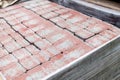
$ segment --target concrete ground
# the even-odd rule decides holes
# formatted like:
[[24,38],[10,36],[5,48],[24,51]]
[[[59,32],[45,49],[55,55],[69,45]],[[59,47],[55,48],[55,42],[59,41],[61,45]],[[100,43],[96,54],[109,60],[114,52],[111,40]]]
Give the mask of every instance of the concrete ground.
[[47,0],[33,0],[15,5],[7,8],[1,9],[0,10],[0,71],[4,77],[8,80],[45,80],[43,79],[58,70],[66,66],[77,59],[82,57],[86,55],[90,52],[105,44],[111,40],[120,36],[120,29],[119,29],[112,25],[100,20],[93,17],[90,17],[74,10],[67,8],[51,2]]

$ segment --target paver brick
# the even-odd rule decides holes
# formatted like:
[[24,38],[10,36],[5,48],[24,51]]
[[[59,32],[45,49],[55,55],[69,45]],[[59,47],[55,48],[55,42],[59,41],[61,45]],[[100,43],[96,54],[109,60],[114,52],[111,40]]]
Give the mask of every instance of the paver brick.
[[53,17],[55,18],[51,18],[50,20],[55,23],[59,23],[59,21],[64,21],[64,19],[60,17]]
[[12,40],[8,41],[8,42],[4,44],[4,47],[10,52],[12,52],[16,50],[21,48],[20,45],[19,45],[13,40]]
[[97,24],[93,26],[89,26],[87,29],[92,32],[95,33],[99,33],[109,28],[101,24]]
[[109,39],[99,35],[97,35],[85,41],[87,42],[87,43],[94,47],[97,47],[103,44],[109,40]]
[[66,37],[70,36],[71,34],[69,32],[62,30],[58,31],[56,31],[53,33],[48,35],[46,39],[52,43],[53,44],[65,38]]
[[74,33],[81,29],[81,27],[76,25],[70,24],[65,28],[68,30],[69,30]]
[[13,34],[16,32],[12,29],[10,28],[8,28],[4,30],[8,35]]
[[44,39],[43,40],[39,40],[34,43],[39,49],[45,49],[49,47],[51,45],[53,45],[51,43]]
[[57,31],[58,31],[62,30],[53,25],[52,27],[46,27],[48,28],[45,27],[37,31],[37,34],[43,38],[45,38],[51,34]]
[[[59,54],[57,55],[51,59],[51,63],[52,63],[55,69],[54,71],[66,65],[67,64],[69,63],[66,61],[64,61],[68,59],[65,59],[63,54]],[[59,65],[59,63],[60,63],[60,64]]]
[[68,19],[70,17],[74,15],[72,14],[69,12],[70,13],[61,14],[60,17],[64,19]]
[[31,69],[40,64],[40,63],[39,59],[38,59],[33,56],[26,56],[28,57],[24,57],[24,58],[20,60],[21,66],[22,64],[24,68],[25,67],[27,70]]
[[40,53],[40,50],[34,46],[33,45],[30,45],[25,47],[31,54],[36,54]]
[[39,40],[40,39],[41,39],[39,36],[33,33],[26,35],[25,38],[27,40],[32,43],[33,43]]
[[10,65],[13,65],[14,62],[15,64],[18,60],[12,55],[10,54],[5,56],[1,58],[0,59],[0,70],[4,70],[2,69]]
[[8,16],[13,15],[19,12],[19,9],[14,9],[16,10],[11,10],[8,12],[7,10],[6,13],[5,12],[4,17],[10,17]]
[[56,71],[58,67],[51,62],[53,61],[48,61],[48,62],[43,64],[42,67],[43,71],[45,72],[46,76],[50,74],[54,71]]
[[30,34],[34,34],[34,33],[31,29],[27,28],[22,28],[23,29],[19,30],[19,33],[23,36],[25,37],[26,36]]
[[56,24],[62,28],[63,28],[63,29],[68,27],[72,25],[70,23],[66,23],[66,22],[67,21],[63,20],[56,23]]
[[60,51],[55,47],[52,45],[50,47],[45,50],[49,52],[49,53],[54,55],[54,56],[61,53],[61,51]]
[[70,17],[66,20],[69,22],[73,24],[77,23],[78,21],[80,23],[85,21],[87,18],[82,16],[73,16],[71,17]]
[[74,38],[74,41],[73,38],[74,37],[66,37],[68,38],[64,38],[60,41],[55,43],[54,45],[57,49],[61,51],[61,52],[64,51],[71,49],[71,48],[76,46],[76,45],[80,43],[77,39]]
[[36,25],[38,26],[33,26],[29,28],[34,32],[39,32],[37,31],[44,29],[42,28],[46,28],[45,27],[41,25]]
[[113,31],[107,30],[104,31],[99,34],[101,35],[109,39],[115,38],[114,37],[118,34],[111,32]]
[[9,23],[9,24],[14,25],[18,25],[16,24],[22,23],[17,19],[12,19],[14,20],[10,20]]
[[1,48],[0,49],[0,58],[1,58],[7,55],[8,53],[5,49]]
[[43,15],[42,16],[47,19],[50,19],[59,15],[53,12],[48,12],[50,13],[47,13]]
[[40,53],[33,56],[36,57],[38,59],[39,59],[40,62],[44,63],[48,61],[49,61],[49,59],[53,56],[55,55],[45,50],[43,50],[39,52]]
[[110,30],[114,33],[118,35],[119,35],[120,31],[120,29],[119,29],[116,27],[112,25],[106,23],[106,25],[109,25],[110,26],[109,30]]
[[6,24],[6,21],[4,19],[0,19],[0,23],[1,29],[0,27],[1,30],[5,29],[10,28],[10,24],[9,26],[7,22]]
[[23,38],[20,38],[16,39],[16,42],[22,47],[24,47],[30,44],[30,43]]
[[95,34],[88,31],[85,29],[79,29],[74,33],[77,35],[81,38],[84,39],[86,39],[94,35]]
[[17,79],[22,80],[28,80],[26,79],[30,80],[28,79],[37,80],[38,80],[46,76],[45,72],[43,71],[41,66],[38,66],[36,67],[31,70],[26,73],[28,74],[24,74],[14,79],[15,80]]
[[26,26],[22,25],[23,24],[19,24],[11,27],[16,31],[20,31],[20,30],[25,28],[26,30]]
[[63,8],[65,9],[62,9],[55,11],[55,13],[60,14],[64,14],[69,12],[69,9]]
[[[93,50],[93,48],[86,44],[81,44],[77,46],[68,51],[64,52],[65,55],[63,56],[67,58],[69,59],[67,60],[72,59],[76,59],[84,55],[88,52],[92,50]],[[70,58],[68,58],[68,57],[69,57]]]
[[[9,35],[3,31],[1,31],[0,36],[1,38],[5,36]],[[1,40],[2,40],[2,39]]]
[[3,45],[12,40],[12,38],[8,35],[4,36],[6,35],[0,37],[2,38],[0,40]]
[[41,15],[51,12],[51,10],[45,9],[41,9],[43,10],[38,10],[36,13],[39,15]]
[[6,78],[7,80],[11,80],[16,77],[20,76],[22,74],[26,71],[19,63],[15,63],[12,65],[6,67],[8,68],[3,69],[2,74],[3,72],[3,74]]
[[36,19],[32,19],[22,23],[24,24],[24,25],[28,27],[40,25],[38,24],[41,23],[42,19],[40,18],[34,18]]
[[22,48],[18,50],[13,52],[13,55],[19,60],[20,60],[26,57],[31,55],[26,49]]
[[29,16],[26,15],[24,16],[22,16],[17,19],[21,22],[25,22],[32,19],[33,18],[35,17],[33,16],[27,15]]

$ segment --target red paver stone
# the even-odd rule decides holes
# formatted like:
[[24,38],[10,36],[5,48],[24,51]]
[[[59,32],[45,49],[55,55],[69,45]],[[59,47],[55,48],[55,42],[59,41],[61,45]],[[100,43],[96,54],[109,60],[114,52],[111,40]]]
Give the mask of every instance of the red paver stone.
[[46,49],[46,51],[47,51],[51,54],[56,55],[62,52],[60,51],[55,47],[53,45]]
[[[92,50],[94,48],[92,48],[86,44],[81,44],[77,46],[71,49],[71,50],[64,53],[65,54],[64,57],[68,58],[68,60],[69,62],[69,59],[73,59],[73,60],[78,58],[84,55],[88,52]],[[71,61],[72,60],[70,60],[70,61]]]
[[24,58],[20,60],[20,62],[23,66],[24,67],[28,70],[29,69],[31,69],[40,64],[40,63],[39,59],[38,59],[33,56],[26,56],[28,57],[24,57]]
[[26,26],[29,27],[40,25],[38,24],[44,21],[44,20],[38,16],[39,17],[37,17],[34,19],[29,20],[22,23]]
[[32,54],[37,54],[41,51],[39,49],[32,45],[28,45],[30,46],[26,46],[26,49]]
[[45,37],[49,36],[49,34],[51,34],[57,31],[58,31],[62,30],[53,24],[48,25],[50,24],[48,23],[47,22],[46,24],[41,26],[45,26],[43,27],[45,28],[41,27],[43,29],[38,30],[36,33],[43,38],[47,38]]
[[[63,54],[59,54],[57,55],[51,59],[51,65],[52,63],[55,69],[54,71],[68,64],[68,62],[64,60],[67,60],[68,58],[65,59]],[[59,65],[59,63],[60,63],[60,64]]]
[[95,33],[99,33],[109,28],[109,26],[104,26],[104,24],[102,23],[100,24],[96,24],[93,26],[89,26],[87,29],[92,32]]
[[0,49],[0,58],[1,58],[8,54],[8,53],[5,49],[1,48]]
[[32,43],[33,43],[39,40],[40,39],[41,39],[39,36],[34,33],[32,33],[25,36],[26,41],[27,40]]
[[66,23],[66,21],[64,20],[60,21],[59,20],[56,24],[60,26],[62,29],[63,27],[63,29],[68,27],[71,26],[71,23]]
[[80,27],[72,24],[68,24],[70,25],[66,26],[66,29],[72,31],[70,32],[74,32],[74,33],[80,29],[82,28]]
[[23,29],[26,28],[24,25],[20,24],[16,25],[11,27],[16,31],[18,31],[22,29],[23,27]]
[[12,40],[8,41],[8,42],[4,44],[4,47],[10,52],[12,52],[16,50],[21,48],[20,45],[19,45],[13,40]]
[[63,38],[63,39],[55,43],[54,45],[57,49],[61,51],[65,51],[70,49],[74,47],[78,44],[81,44],[81,40],[80,40],[77,38],[70,36],[66,37],[68,38]]
[[8,66],[4,69],[3,70],[2,72],[4,76],[5,76],[7,80],[11,80],[16,77],[20,76],[22,74],[26,71],[19,63],[15,63],[12,65]]
[[16,19],[8,20],[9,22],[8,23],[12,25],[16,25],[20,23],[21,23],[18,19],[14,18]]
[[43,52],[43,50],[41,51],[39,52],[41,53],[34,55],[37,59],[39,59],[40,62],[44,63],[50,59],[50,58],[54,55],[49,52],[44,50]]
[[8,22],[9,21],[16,19],[16,18],[13,14],[7,13],[6,14],[5,18]]
[[62,9],[55,11],[55,13],[60,14],[64,14],[69,12],[69,9],[65,8],[63,9]]
[[42,15],[50,12],[52,11],[47,9],[44,9],[36,11],[37,14],[40,15]]
[[26,57],[32,55],[25,49],[23,48],[18,50],[14,52],[13,53],[13,54],[16,58],[20,60]]
[[4,44],[10,41],[11,39],[12,41],[12,37],[11,37],[6,33],[4,31],[2,32],[1,30],[0,39],[1,43]]
[[4,70],[2,69],[10,65],[14,65],[12,64],[17,62],[17,60],[14,56],[10,54],[11,55],[7,55],[1,58],[0,59],[0,70]]
[[21,22],[24,22],[32,19],[33,18],[35,17],[33,16],[27,15],[29,16],[26,15],[24,16],[22,16],[17,19]]
[[112,25],[108,24],[106,24],[110,26],[109,30],[110,30],[114,33],[118,35],[119,35],[120,31],[120,29],[119,29],[116,27]]
[[41,49],[45,49],[49,47],[51,44],[51,43],[44,39],[43,40],[39,40],[34,43],[37,47]]
[[53,12],[48,13],[41,16],[45,17],[43,18],[50,19],[54,17],[58,16],[58,14]]
[[39,30],[41,30],[45,28],[45,27],[41,25],[36,25],[38,26],[34,26],[30,27],[31,30],[35,32],[39,32]]
[[0,30],[1,30],[5,29],[10,28],[10,24],[9,26],[4,19],[0,19]]
[[60,17],[56,17],[49,19],[55,23],[58,23],[60,21],[64,21],[64,19]]
[[70,36],[72,35],[68,32],[64,30],[59,30],[61,31],[55,31],[54,33],[50,34],[47,36],[47,40],[54,44],[55,43],[65,38],[66,37]]
[[34,34],[34,33],[31,29],[27,28],[21,28],[23,29],[19,30],[19,33],[23,35],[21,36],[25,36],[24,37],[30,34]]
[[46,73],[43,71],[41,66],[38,66],[33,69],[27,72],[27,73],[20,76],[14,79],[14,80],[18,79],[16,80],[28,80],[26,79],[30,80],[28,79],[37,80],[38,80],[46,76]]
[[42,66],[44,73],[45,71],[46,76],[54,71],[56,71],[58,67],[51,61],[47,61],[49,62],[43,64]]
[[45,37],[52,33],[56,31],[58,31],[60,30],[54,27],[46,27],[48,28],[44,28],[37,31],[37,34],[43,38],[47,38]]
[[109,39],[99,35],[98,35],[96,36],[95,36],[87,40],[86,42],[90,44],[91,46],[96,47],[100,46],[109,40]]
[[8,28],[4,30],[8,35],[13,34],[16,32],[12,29],[10,28]]
[[22,47],[24,47],[30,44],[30,43],[23,38],[22,37],[17,39],[16,40],[17,44],[18,44]]
[[111,32],[113,31],[107,30],[106,30],[103,32],[99,34],[101,35],[109,39],[115,38],[114,37],[118,34]]
[[70,13],[66,13],[59,16],[64,19],[68,19],[70,17],[74,15],[72,14],[69,12]]
[[71,17],[70,17],[66,20],[69,22],[74,24],[75,23],[79,22],[80,23],[86,20],[88,18],[81,16],[73,16]]
[[94,34],[84,29],[80,29],[76,31],[76,35],[77,35],[81,38],[86,39],[94,35]]

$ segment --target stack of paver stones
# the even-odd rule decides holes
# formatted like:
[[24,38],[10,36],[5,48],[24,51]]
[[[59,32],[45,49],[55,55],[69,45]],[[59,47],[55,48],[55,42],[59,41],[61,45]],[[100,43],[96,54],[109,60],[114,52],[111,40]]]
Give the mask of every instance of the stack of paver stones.
[[33,0],[22,3],[6,8],[0,10],[0,71],[4,77],[8,80],[106,80],[117,79],[119,80],[120,66],[120,29],[116,28],[116,27],[105,22],[97,19],[93,17],[90,17],[74,10],[66,8],[57,4],[51,2],[47,0]]

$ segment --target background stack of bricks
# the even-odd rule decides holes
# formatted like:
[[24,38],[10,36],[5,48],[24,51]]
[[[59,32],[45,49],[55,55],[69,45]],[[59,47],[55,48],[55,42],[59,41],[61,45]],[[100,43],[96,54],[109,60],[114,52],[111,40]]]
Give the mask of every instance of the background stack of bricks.
[[[79,66],[73,65],[73,66],[71,70],[70,69],[66,69],[66,71],[61,71],[61,73],[56,73],[60,75],[55,75],[49,78],[49,79],[54,80],[76,80],[78,79],[83,80],[87,79],[96,80],[95,74],[97,76],[101,75],[101,78],[104,78],[103,77],[99,72],[103,70],[109,66],[113,65],[115,66],[115,70],[117,69],[118,71],[116,74],[120,72],[118,69],[119,66],[120,69],[120,65],[119,61],[120,56],[119,51],[115,52],[113,51],[120,49],[119,44],[120,39],[119,36],[120,30],[114,26],[111,25],[95,18],[94,17],[90,17],[76,11],[64,7],[51,2],[47,0],[32,0],[6,8],[0,10],[0,72],[4,75],[7,80],[41,80],[46,77],[52,73],[66,66],[72,62],[87,55],[90,52],[96,49],[97,49],[97,52],[95,51],[90,55],[82,60],[81,62],[77,64]],[[109,44],[104,46],[104,48],[98,49],[97,48],[109,42],[109,41],[113,41]],[[108,79],[101,79],[103,80],[107,80]],[[115,72],[114,70],[113,68],[113,72]],[[104,74],[104,70],[102,73]],[[107,74],[105,73],[105,75],[109,75]],[[118,61],[117,63],[115,62]],[[114,63],[112,64],[109,63]],[[103,65],[106,64],[105,66]],[[118,67],[116,68],[117,65]],[[75,74],[72,73],[77,73]]]

